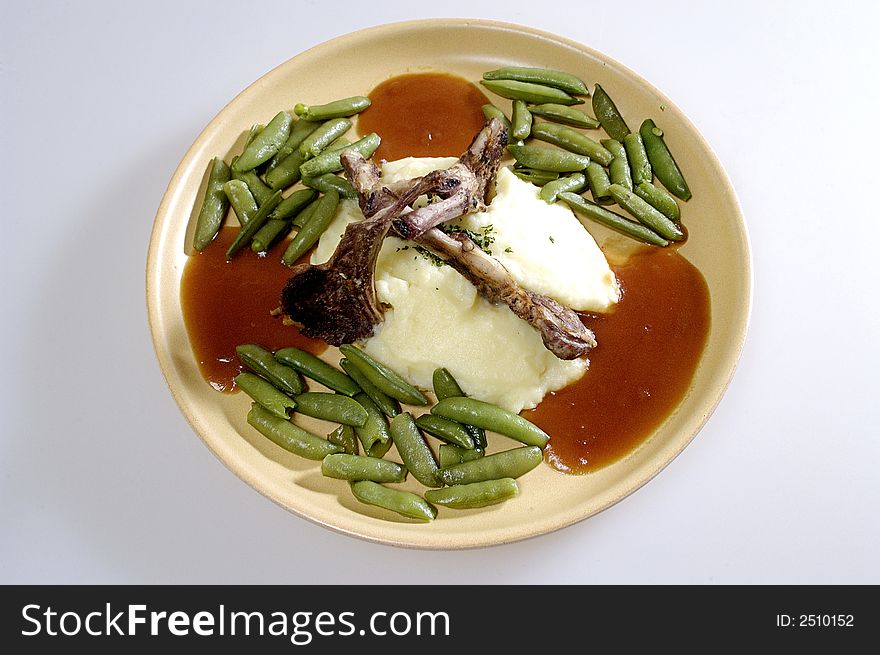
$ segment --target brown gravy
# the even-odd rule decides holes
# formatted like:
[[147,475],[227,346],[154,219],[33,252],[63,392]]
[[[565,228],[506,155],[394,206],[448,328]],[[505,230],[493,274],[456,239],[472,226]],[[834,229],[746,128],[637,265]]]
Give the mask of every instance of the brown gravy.
[[590,353],[590,370],[579,381],[560,391],[548,395],[536,409],[522,414],[552,435],[545,457],[554,468],[569,473],[588,473],[620,459],[640,445],[676,407],[687,391],[707,340],[710,323],[709,290],[701,273],[673,249],[648,248],[637,253],[623,266],[613,267],[623,290],[622,299],[611,313],[585,316],[582,321],[594,330],[598,344]]
[[485,122],[481,106],[489,102],[485,95],[470,81],[454,75],[439,73],[420,73],[396,76],[378,85],[369,95],[372,105],[359,115],[357,125],[359,134],[378,133],[382,139],[380,147],[373,157],[377,161],[384,159],[390,161],[409,156],[424,157],[461,156]]
[[218,391],[233,390],[233,378],[243,369],[235,352],[236,345],[254,343],[274,351],[291,345],[318,355],[328,347],[323,341],[301,336],[295,326],[283,325],[281,317],[274,317],[269,313],[280,304],[280,291],[290,275],[290,269],[282,264],[277,252],[283,245],[276,246],[267,257],[260,257],[247,248],[239,252],[231,263],[226,261],[224,254],[238,232],[238,227],[224,227],[213,242],[202,253],[195,253],[188,258],[181,280],[181,302],[186,329],[203,377]]

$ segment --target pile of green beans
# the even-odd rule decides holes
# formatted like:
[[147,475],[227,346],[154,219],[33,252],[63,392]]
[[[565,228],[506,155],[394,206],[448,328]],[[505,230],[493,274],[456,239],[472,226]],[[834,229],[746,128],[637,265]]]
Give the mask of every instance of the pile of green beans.
[[[368,159],[380,144],[380,137],[373,132],[352,143],[343,137],[352,127],[352,117],[370,106],[370,99],[363,96],[354,96],[319,105],[296,104],[293,111],[279,111],[266,125],[258,124],[251,127],[239,152],[231,157],[229,165],[221,157],[214,157],[209,164],[206,184],[192,239],[193,250],[202,251],[213,241],[227,220],[230,207],[241,228],[227,254],[228,261],[247,245],[256,253],[265,253],[295,230],[294,243],[281,258],[284,264],[291,265],[314,244],[335,216],[339,198],[356,199],[356,191],[347,180],[335,174],[343,168],[339,157],[344,150],[353,149]],[[320,211],[307,211],[317,205]]]
[[[320,460],[324,476],[348,482],[353,495],[362,503],[373,505],[413,520],[430,521],[438,515],[437,505],[455,510],[480,508],[505,501],[519,494],[517,479],[540,464],[549,437],[539,428],[517,414],[466,395],[448,369],[439,368],[433,373],[432,386],[437,402],[432,405],[427,396],[386,365],[352,344],[341,345],[339,367],[298,348],[281,348],[274,352],[255,344],[243,344],[235,348],[244,370],[234,379],[237,387],[254,401],[246,419],[254,429],[281,448],[306,459]],[[296,424],[298,414],[336,425],[323,438]],[[485,432],[491,431],[520,443],[515,446],[489,454]],[[422,494],[389,486],[406,482],[410,474],[424,489]],[[399,461],[385,458],[393,446]],[[415,416],[415,409],[422,407],[430,411]],[[322,387],[309,388],[315,382]]]
[[[592,94],[581,79],[570,73],[550,69],[508,66],[484,73],[481,83],[498,96],[513,101],[509,120],[503,109],[493,104],[482,106],[486,118],[498,117],[507,124],[509,136],[508,150],[515,160],[512,170],[519,178],[543,188],[538,195],[549,204],[562,200],[579,215],[647,244],[665,246],[685,238],[686,233],[681,224],[681,211],[676,198],[686,202],[691,196],[690,189],[663,138],[663,133],[650,118],[644,121],[637,132],[631,131],[614,101],[600,84],[595,84]],[[602,128],[609,138],[594,139],[580,131]],[[584,102],[589,95],[595,118],[575,106]],[[619,214],[598,206],[618,204],[627,215]],[[534,142],[543,142],[557,147],[547,147]],[[661,185],[654,185],[655,176]],[[592,200],[585,197],[588,190]]]

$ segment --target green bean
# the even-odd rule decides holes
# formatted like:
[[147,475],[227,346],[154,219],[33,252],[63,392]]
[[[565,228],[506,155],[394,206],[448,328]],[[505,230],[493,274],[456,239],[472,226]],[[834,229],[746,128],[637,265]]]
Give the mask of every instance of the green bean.
[[321,460],[327,455],[342,452],[342,447],[332,443],[307,431],[288,420],[277,417],[255,402],[247,416],[248,423],[279,446],[299,456],[313,460]]
[[504,125],[507,129],[509,134],[511,127],[511,123],[503,111],[494,105],[490,103],[488,104],[482,105],[481,109],[484,116],[487,120],[491,120],[493,118],[498,118]]
[[327,438],[330,442],[342,447],[344,453],[351,455],[359,455],[359,450],[358,441],[353,426],[343,424],[339,426],[329,434]]
[[333,393],[319,392],[307,392],[294,396],[296,403],[296,411],[311,417],[357,427],[363,426],[367,419],[367,412],[358,402],[347,396]]
[[620,233],[639,241],[659,246],[668,246],[668,241],[645,226],[590,202],[579,195],[571,193],[564,192],[559,194],[559,199],[564,201],[576,212],[589,218],[594,221]]
[[300,154],[307,158],[314,157],[329,146],[335,140],[343,135],[350,129],[352,122],[346,118],[338,118],[329,120],[323,123],[302,142],[299,147]]
[[270,159],[266,165],[266,173],[271,172],[282,161],[298,150],[299,146],[302,142],[307,137],[319,127],[321,123],[304,120],[300,120],[295,123],[291,129],[290,135],[285,143],[274,156]]
[[[633,189],[633,181],[631,175],[631,170],[626,149],[622,143],[613,139],[602,139],[601,144],[612,153],[613,159],[608,168],[608,172],[607,177],[611,179],[606,188],[612,183],[619,184],[629,189]],[[611,196],[606,192],[605,197]]]
[[623,144],[626,150],[628,159],[632,174],[632,184],[636,185],[647,182],[648,183],[652,182],[653,178],[652,168],[647,157],[642,138],[639,133],[629,133],[624,139]]
[[465,428],[461,423],[430,414],[425,414],[418,417],[415,421],[418,428],[431,435],[448,443],[470,449],[474,448],[473,440]]
[[484,450],[480,449],[467,449],[451,444],[441,444],[439,448],[439,465],[441,469],[466,461],[470,461],[484,456]]
[[483,73],[483,80],[514,80],[540,84],[560,89],[574,95],[590,95],[584,82],[576,76],[562,71],[535,67],[521,67],[508,66]]
[[269,160],[282,147],[289,137],[293,121],[291,115],[287,112],[281,110],[247,146],[232,167],[234,172],[242,172],[251,170]]
[[354,400],[358,402],[367,414],[367,419],[364,424],[355,429],[356,434],[368,455],[375,456],[374,452],[383,445],[390,444],[392,439],[388,424],[382,412],[378,407],[364,392],[354,395]]
[[558,178],[559,174],[554,172],[525,167],[514,167],[512,170],[513,174],[524,181],[534,184],[537,186],[542,186]]
[[228,198],[224,191],[224,184],[230,180],[230,169],[223,159],[215,157],[211,161],[209,165],[208,181],[197,221],[193,238],[193,248],[198,251],[202,251],[214,238],[222,226],[229,208]]
[[359,368],[351,363],[347,358],[343,358],[339,363],[342,368],[357,384],[381,411],[386,416],[392,418],[400,413],[400,406],[397,400],[393,399],[376,386],[363,374]]
[[512,80],[481,80],[481,84],[497,95],[513,100],[517,99],[536,104],[551,103],[567,105],[579,104],[584,101],[575,97],[562,90],[544,85]]
[[453,398],[443,399],[431,408],[431,413],[443,417],[472,425],[510,437],[528,445],[534,445],[543,448],[549,440],[549,436],[537,426],[520,416],[495,405],[472,398],[463,397]]
[[288,419],[288,409],[295,409],[298,403],[277,389],[274,385],[253,373],[243,372],[234,377],[234,384],[255,401],[276,416],[284,419]]
[[[432,503],[458,509],[467,509],[484,507],[502,502],[517,495],[518,489],[516,481],[511,478],[501,478],[501,479],[470,483],[439,489],[430,489],[425,492],[425,499]],[[329,457],[338,457],[337,454]]]
[[368,480],[379,483],[396,483],[403,482],[407,475],[407,469],[403,466],[392,461],[366,456],[339,453],[326,456],[321,465],[322,474],[328,477],[352,481]]
[[268,252],[272,246],[285,232],[289,232],[292,228],[292,223],[288,220],[270,218],[257,232],[251,240],[251,248],[253,252],[260,254]]
[[360,502],[380,507],[417,520],[430,521],[436,517],[437,511],[435,507],[416,494],[396,489],[392,489],[375,482],[366,480],[352,483],[351,488],[353,494]]
[[321,105],[312,105],[308,106],[302,103],[297,103],[294,108],[295,113],[303,119],[311,121],[317,121],[352,116],[361,112],[371,105],[370,99],[364,96],[353,96],[346,98],[337,100]]
[[297,348],[290,347],[278,350],[275,354],[276,359],[283,364],[290,366],[306,377],[314,380],[335,391],[351,397],[357,395],[361,390],[355,382],[344,373],[312,354]]
[[551,103],[529,106],[529,111],[534,115],[539,116],[551,121],[575,127],[593,129],[599,127],[599,122],[595,119],[579,109],[569,106]]
[[435,369],[432,375],[432,384],[434,392],[438,400],[440,400],[451,397],[459,397],[466,396],[457,381],[446,368],[440,367]]
[[630,191],[619,185],[612,184],[609,190],[612,196],[619,205],[633,216],[641,223],[655,232],[662,237],[671,241],[676,241],[684,239],[684,233],[676,224],[641,198]]
[[687,201],[692,195],[686,182],[677,164],[665,143],[662,132],[651,119],[645,119],[640,128],[640,132],[649,161],[657,177],[666,189],[681,200]]
[[282,200],[281,190],[276,190],[271,197],[264,202],[250,220],[240,229],[233,242],[229,247],[226,254],[226,259],[231,260],[235,253],[247,244],[249,244],[252,238],[268,219],[269,215]]
[[249,221],[258,211],[258,206],[250,190],[244,181],[235,179],[231,179],[225,183],[223,187],[225,195],[229,201],[238,220],[241,225],[245,226]]
[[458,485],[507,478],[517,478],[533,469],[540,464],[543,459],[543,454],[541,448],[537,446],[525,446],[485,456],[481,458],[439,469],[438,476],[447,485]]
[[595,201],[605,203],[614,203],[608,191],[611,183],[607,172],[602,166],[595,162],[590,162],[586,169],[586,176],[588,181],[588,185]]
[[283,189],[296,183],[301,177],[300,166],[305,162],[306,158],[298,149],[282,160],[271,170],[266,174],[265,179],[266,183],[273,189]]
[[390,432],[397,451],[407,468],[420,483],[428,487],[437,487],[442,485],[437,476],[438,466],[431,450],[410,414],[405,412],[394,417],[390,423]]
[[561,147],[568,151],[587,156],[592,160],[606,166],[611,163],[614,156],[599,143],[583,134],[565,126],[553,123],[544,122],[534,125],[531,132],[532,137]]
[[[432,379],[432,385],[437,400],[441,400],[452,397],[461,397],[466,396],[457,381],[446,368],[440,367],[433,372]],[[484,430],[475,426],[466,424],[465,427],[473,442],[475,448],[481,449],[485,449],[487,442]]]
[[622,142],[626,135],[630,133],[629,129],[613,101],[601,86],[597,83],[594,90],[592,98],[592,104],[595,116],[610,137],[618,141]]
[[362,350],[350,344],[344,344],[339,348],[343,355],[355,366],[377,387],[387,395],[403,403],[422,406],[428,404],[427,398],[417,389],[398,374],[385,365],[379,362]]
[[508,149],[517,161],[526,167],[555,172],[575,172],[584,170],[589,162],[589,157],[569,151],[525,145],[509,145]]
[[290,219],[295,217],[309,205],[314,200],[317,194],[313,189],[301,189],[292,193],[281,201],[272,212],[269,217],[271,219]]
[[341,155],[344,151],[352,150],[360,154],[365,158],[369,158],[380,146],[381,138],[374,132],[353,143],[347,143],[326,149],[301,165],[300,172],[303,177],[316,177],[328,173],[332,173],[342,170]]
[[576,193],[584,189],[586,185],[586,177],[581,173],[575,173],[568,176],[560,178],[545,185],[541,190],[539,194],[540,198],[550,204],[554,203],[559,193],[565,191]]
[[334,189],[330,189],[317,203],[308,220],[300,229],[296,235],[291,241],[282,257],[282,261],[286,266],[291,266],[314,245],[333,220],[335,216],[339,201],[339,193]]
[[233,172],[233,178],[243,181],[246,183],[254,198],[258,206],[262,204],[271,197],[273,190],[268,186],[264,182],[254,170],[240,172]]
[[243,344],[236,347],[237,356],[246,366],[284,392],[290,394],[301,394],[305,388],[305,384],[302,378],[296,370],[283,364],[276,360],[272,353],[255,344]]
[[525,102],[521,100],[513,100],[510,136],[511,139],[522,140],[528,138],[530,134],[532,125],[532,116],[529,111]]
[[671,220],[676,221],[680,220],[680,209],[674,197],[667,191],[664,188],[656,186],[651,183],[644,182],[635,187],[634,192],[644,200]]
[[302,182],[306,186],[321,192],[326,193],[331,189],[335,189],[341,198],[348,199],[357,199],[357,192],[348,180],[332,173],[328,173],[315,177],[303,177]]

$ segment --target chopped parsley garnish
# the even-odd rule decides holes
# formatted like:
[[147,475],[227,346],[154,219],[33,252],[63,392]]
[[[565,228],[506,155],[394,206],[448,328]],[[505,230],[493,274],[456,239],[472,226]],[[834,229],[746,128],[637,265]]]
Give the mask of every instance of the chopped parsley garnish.
[[435,266],[440,267],[444,266],[446,264],[444,260],[437,255],[421,246],[414,246],[414,249],[422,256]]
[[492,233],[495,227],[491,224],[481,227],[478,232],[463,228],[457,225],[444,225],[439,226],[441,230],[447,234],[462,233],[472,240],[476,245],[488,255],[492,255],[491,245],[496,240]]

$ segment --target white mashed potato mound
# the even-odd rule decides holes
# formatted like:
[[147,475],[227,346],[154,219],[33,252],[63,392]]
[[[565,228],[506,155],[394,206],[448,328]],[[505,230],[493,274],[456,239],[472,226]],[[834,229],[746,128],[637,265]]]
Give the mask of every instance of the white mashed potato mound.
[[[374,336],[364,342],[365,350],[421,388],[431,389],[433,370],[445,366],[469,395],[516,412],[536,406],[548,392],[565,387],[585,374],[588,366],[586,359],[560,360],[544,347],[539,332],[513,314],[506,305],[493,305],[478,295],[474,286],[449,266],[438,266],[401,239],[388,236],[379,254],[375,278],[378,300],[389,307]],[[562,205],[549,205],[537,197],[537,188],[517,178],[505,168],[498,174],[496,194],[486,211],[461,219],[462,226],[478,232],[491,224],[492,251],[523,287],[547,295],[575,309],[603,311],[619,299],[619,287],[598,245],[569,210]],[[363,218],[356,202],[346,199],[312,255],[312,264],[328,260],[348,223]],[[384,163],[382,177],[390,181],[419,176],[452,165],[457,158],[410,158]]]

